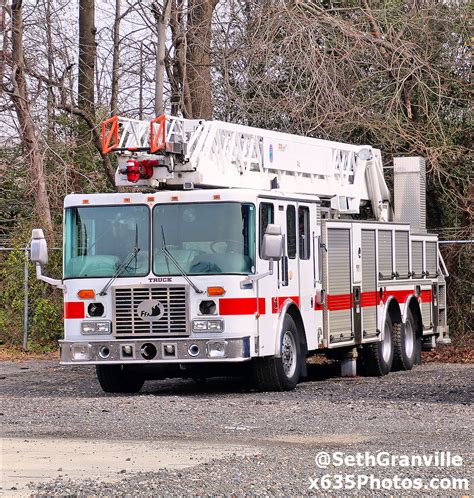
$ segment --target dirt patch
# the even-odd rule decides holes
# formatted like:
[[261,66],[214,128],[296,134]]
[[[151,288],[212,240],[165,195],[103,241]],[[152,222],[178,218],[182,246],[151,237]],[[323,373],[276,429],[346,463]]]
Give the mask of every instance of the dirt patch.
[[167,441],[119,441],[72,439],[28,439],[6,438],[1,441],[3,461],[3,487],[10,491],[24,491],[29,483],[37,483],[56,478],[81,479],[85,477],[111,483],[118,481],[126,475],[141,472],[154,472],[160,469],[184,469],[228,456],[247,456],[259,454],[258,448],[248,446],[214,443]]

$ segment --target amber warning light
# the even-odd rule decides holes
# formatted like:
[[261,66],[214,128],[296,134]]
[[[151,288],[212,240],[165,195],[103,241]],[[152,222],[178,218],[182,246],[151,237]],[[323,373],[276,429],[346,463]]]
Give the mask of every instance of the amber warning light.
[[207,291],[208,296],[220,296],[224,295],[226,291],[225,290],[223,287],[209,287],[208,286]]
[[88,289],[82,289],[84,290],[80,290],[77,292],[77,296],[82,299],[93,299],[95,298],[95,294],[94,290]]

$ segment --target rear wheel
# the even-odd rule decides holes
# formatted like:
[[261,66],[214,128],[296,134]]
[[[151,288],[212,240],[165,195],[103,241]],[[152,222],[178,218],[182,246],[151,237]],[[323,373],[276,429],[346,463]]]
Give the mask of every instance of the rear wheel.
[[392,368],[394,353],[393,328],[398,326],[401,324],[392,324],[391,318],[387,315],[384,326],[384,335],[382,341],[377,342],[365,345],[363,351],[363,362],[364,368],[367,374],[373,376],[382,376],[388,374]]
[[257,358],[254,362],[253,369],[254,383],[257,389],[261,391],[287,391],[295,388],[299,379],[301,367],[301,356],[298,332],[295,322],[289,315],[286,315],[283,323],[283,327],[280,339],[280,357]]
[[[419,330],[418,326],[417,325],[415,328],[415,356],[414,365],[420,365],[422,362],[422,330]],[[414,322],[418,325],[418,322]]]
[[401,324],[395,324],[398,326],[393,328],[394,350],[394,355],[393,368],[397,370],[411,370],[415,364],[417,353],[417,331],[416,322],[412,314],[411,310],[408,310],[406,322],[403,327]]
[[96,365],[97,377],[100,385],[104,392],[113,393],[136,393],[140,391],[144,383],[144,379],[136,373],[130,371],[123,365]]

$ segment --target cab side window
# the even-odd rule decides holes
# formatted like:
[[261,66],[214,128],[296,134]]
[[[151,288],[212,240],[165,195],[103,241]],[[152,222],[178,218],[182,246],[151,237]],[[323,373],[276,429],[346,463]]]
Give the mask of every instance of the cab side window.
[[291,205],[288,205],[286,214],[287,228],[287,252],[289,259],[296,259],[296,213],[295,206]]
[[299,253],[301,259],[306,260],[310,259],[310,253],[311,249],[310,240],[310,216],[308,207],[300,206],[298,209],[299,238]]
[[271,203],[261,203],[259,210],[259,254],[262,258],[262,249],[263,237],[265,233],[267,226],[274,223],[274,205]]

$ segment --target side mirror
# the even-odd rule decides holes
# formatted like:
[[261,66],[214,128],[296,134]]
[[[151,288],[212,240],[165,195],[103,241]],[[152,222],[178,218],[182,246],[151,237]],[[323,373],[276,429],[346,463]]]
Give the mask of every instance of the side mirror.
[[269,224],[266,229],[263,239],[262,250],[262,258],[265,260],[271,260],[278,261],[282,258],[283,254],[283,237],[281,233],[281,226],[273,224]]
[[46,265],[48,261],[48,254],[47,243],[42,229],[33,229],[32,232],[30,259],[33,263],[38,263],[42,267]]

